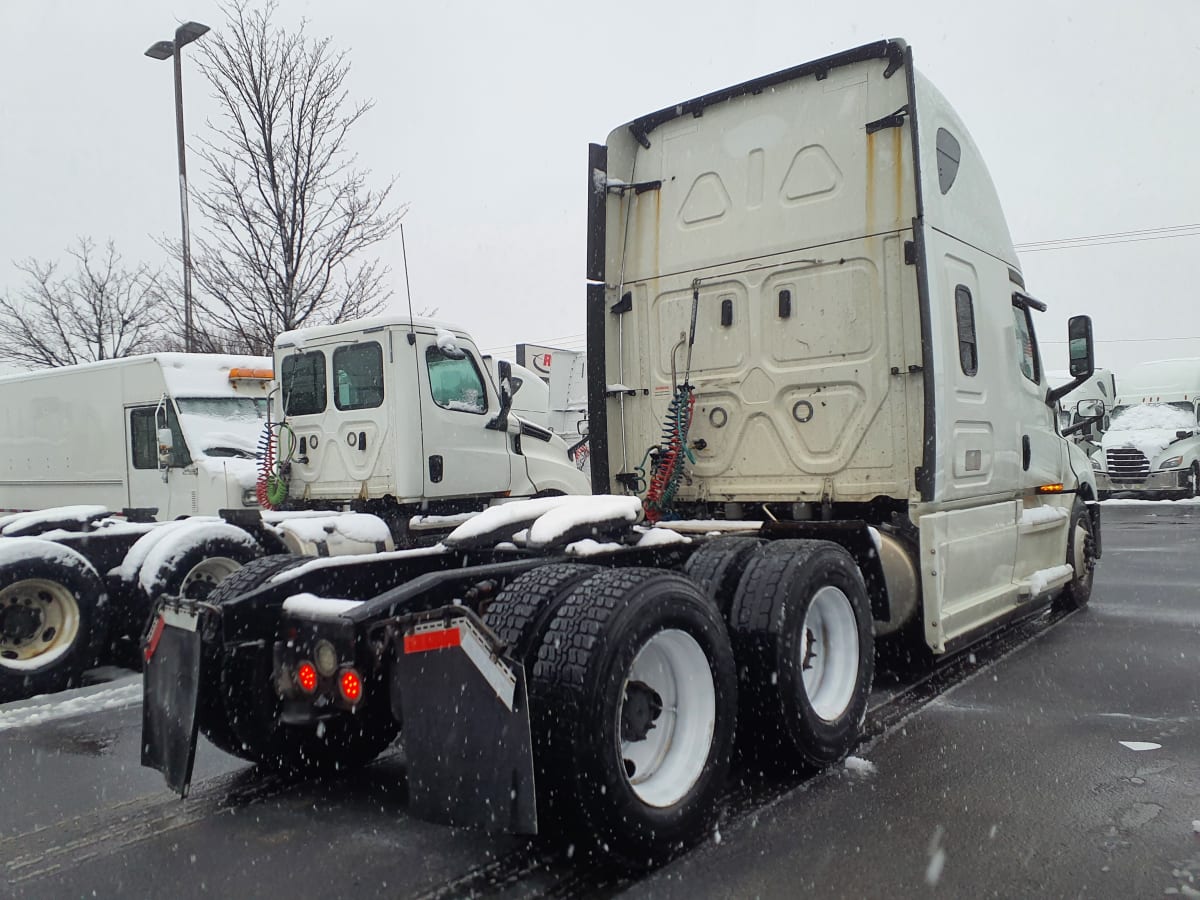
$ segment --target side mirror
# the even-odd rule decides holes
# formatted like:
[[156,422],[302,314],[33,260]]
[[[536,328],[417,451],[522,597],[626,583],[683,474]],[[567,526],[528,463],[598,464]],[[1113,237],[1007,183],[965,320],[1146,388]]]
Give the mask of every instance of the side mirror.
[[1069,372],[1073,378],[1088,378],[1094,373],[1094,345],[1091,320],[1089,316],[1082,315],[1070,318],[1068,324]]
[[[515,389],[512,385],[514,379],[512,375],[511,363],[502,360],[497,365],[499,380],[500,409],[495,418],[489,421],[485,427],[492,430],[507,431],[508,417],[512,406]],[[519,386],[521,379],[515,379]]]
[[1103,417],[1106,412],[1106,406],[1102,400],[1088,399],[1078,401],[1076,405],[1076,412],[1078,416],[1086,418]]
[[1049,391],[1046,396],[1046,402],[1051,405],[1078,387],[1094,374],[1094,345],[1091,320],[1089,316],[1081,315],[1069,318],[1068,326],[1069,370],[1072,380],[1067,383]]

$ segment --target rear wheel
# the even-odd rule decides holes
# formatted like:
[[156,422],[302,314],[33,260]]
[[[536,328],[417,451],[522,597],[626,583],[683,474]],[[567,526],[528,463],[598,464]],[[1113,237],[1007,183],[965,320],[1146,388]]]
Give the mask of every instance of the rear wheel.
[[103,584],[91,564],[79,553],[57,544],[32,538],[8,538],[1,549],[5,552],[0,562],[0,649],[0,703],[76,686],[84,669],[92,664],[104,646],[107,629],[107,599]]
[[597,573],[600,567],[590,565],[562,563],[543,566],[523,574],[506,587],[484,612],[483,620],[506,646],[514,659],[524,664],[536,653],[551,619],[564,598],[575,585]]
[[1054,603],[1057,609],[1074,610],[1083,608],[1090,599],[1096,562],[1095,543],[1091,518],[1085,504],[1077,500],[1073,506],[1068,533],[1067,562],[1073,569],[1072,580],[1064,587]]
[[763,549],[764,541],[755,537],[736,536],[732,537],[718,537],[706,543],[690,557],[685,565],[685,573],[700,584],[714,599],[723,617],[727,615],[740,578],[749,560]]
[[743,709],[743,734],[753,735],[755,746],[778,747],[780,760],[796,759],[809,766],[824,766],[844,758],[858,741],[874,674],[873,619],[863,576],[851,555],[842,546],[822,541],[789,541],[790,546],[757,556],[746,568],[730,613],[732,635],[738,662]]
[[535,757],[545,814],[589,843],[598,844],[607,856],[629,867],[647,867],[704,832],[716,815],[715,801],[729,766],[736,716],[736,675],[726,629],[711,601],[689,579],[657,569],[604,570],[578,586],[561,604],[542,641],[530,681]]

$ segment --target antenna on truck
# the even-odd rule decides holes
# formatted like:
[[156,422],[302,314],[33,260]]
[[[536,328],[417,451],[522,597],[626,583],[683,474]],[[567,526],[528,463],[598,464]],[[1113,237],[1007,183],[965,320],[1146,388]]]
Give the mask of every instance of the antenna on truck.
[[402,222],[400,225],[400,232],[402,247],[402,257],[404,269],[409,316],[409,330],[408,341],[411,346],[416,344],[415,331],[413,323],[413,313],[411,292],[407,262],[406,246],[404,235],[404,226]]

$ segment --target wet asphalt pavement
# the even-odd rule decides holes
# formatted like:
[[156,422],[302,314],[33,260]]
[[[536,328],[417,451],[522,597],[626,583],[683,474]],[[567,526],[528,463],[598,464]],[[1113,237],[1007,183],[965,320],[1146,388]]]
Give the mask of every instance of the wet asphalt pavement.
[[[727,799],[719,831],[704,843],[651,875],[632,882],[517,838],[489,836],[427,824],[407,816],[402,759],[395,751],[358,774],[329,781],[297,781],[258,771],[201,741],[192,796],[182,804],[162,788],[159,776],[137,764],[141,708],[135,705],[6,729],[0,724],[0,897],[362,896],[561,896],[746,897],[1102,896],[1121,897],[1200,893],[1200,696],[1200,505],[1104,506],[1104,553],[1089,609],[1052,622],[1044,617],[987,648],[924,705],[887,704],[906,716],[876,714],[879,734],[858,750],[852,763],[799,783],[767,784]],[[1132,750],[1120,741],[1158,743],[1158,749]]]

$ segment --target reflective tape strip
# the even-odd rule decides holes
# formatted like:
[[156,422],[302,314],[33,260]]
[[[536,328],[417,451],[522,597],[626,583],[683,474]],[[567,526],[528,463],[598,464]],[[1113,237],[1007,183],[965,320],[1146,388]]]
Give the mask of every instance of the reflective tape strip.
[[144,650],[144,658],[146,662],[149,662],[155,653],[165,627],[163,616],[160,614],[157,618],[152,632]]
[[446,649],[457,647],[461,648],[504,705],[512,712],[515,697],[516,677],[506,665],[491,653],[486,642],[467,618],[456,619],[448,629],[439,622],[416,626],[411,634],[406,634],[404,638],[404,654]]
[[405,635],[404,640],[404,654],[418,653],[455,647],[460,645],[460,633],[458,627]]

